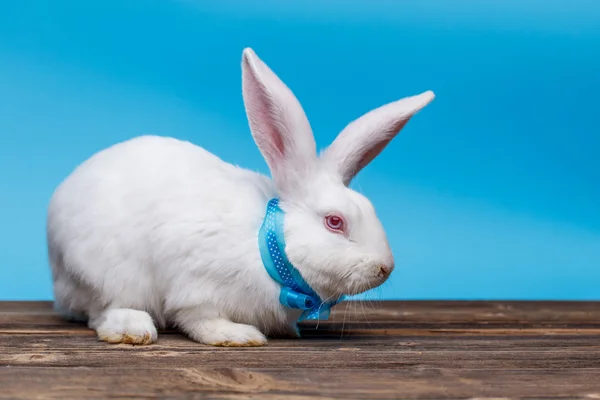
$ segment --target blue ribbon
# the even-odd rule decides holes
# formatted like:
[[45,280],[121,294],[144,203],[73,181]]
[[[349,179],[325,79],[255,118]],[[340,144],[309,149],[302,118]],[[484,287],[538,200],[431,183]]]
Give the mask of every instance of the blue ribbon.
[[269,201],[265,218],[259,232],[259,247],[262,260],[265,267],[270,276],[281,285],[281,289],[279,299],[281,304],[289,308],[304,310],[297,322],[329,318],[331,307],[340,302],[342,298],[329,302],[323,302],[314,290],[308,285],[299,272],[288,259],[285,253],[285,244],[283,227],[284,219],[284,213],[279,206],[279,200],[275,198]]

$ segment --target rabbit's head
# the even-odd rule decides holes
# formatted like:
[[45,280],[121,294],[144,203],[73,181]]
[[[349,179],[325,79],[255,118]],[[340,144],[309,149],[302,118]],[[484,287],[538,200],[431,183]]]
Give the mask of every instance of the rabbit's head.
[[244,102],[252,135],[267,163],[279,192],[281,208],[285,211],[284,228],[287,256],[309,285],[324,299],[357,294],[378,286],[387,280],[394,267],[394,259],[385,232],[370,201],[361,194],[348,187],[354,176],[378,155],[398,133],[413,115],[433,100],[434,94],[430,91],[393,102],[371,111],[349,124],[338,136],[332,144],[318,155],[310,124],[296,97],[268,66],[258,58],[252,49],[246,48],[243,53],[242,61]]

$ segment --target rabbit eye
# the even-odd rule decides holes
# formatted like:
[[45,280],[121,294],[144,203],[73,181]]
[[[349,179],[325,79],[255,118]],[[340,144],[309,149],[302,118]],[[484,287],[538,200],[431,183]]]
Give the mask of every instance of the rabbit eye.
[[343,232],[344,230],[344,221],[342,217],[337,215],[327,215],[325,218],[325,224],[328,229],[335,232]]

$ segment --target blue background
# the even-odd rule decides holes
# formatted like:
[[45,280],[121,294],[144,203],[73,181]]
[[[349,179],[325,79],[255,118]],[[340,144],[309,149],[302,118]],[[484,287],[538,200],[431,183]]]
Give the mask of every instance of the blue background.
[[600,299],[600,125],[600,2],[596,0],[514,0],[494,1],[438,0],[407,1],[391,0],[253,0],[144,0],[62,1],[22,0],[0,2],[0,299],[50,299],[52,295],[45,245],[45,208],[54,188],[79,163],[102,148],[134,136],[151,133],[192,140],[233,163],[268,172],[249,134],[240,92],[240,63],[242,47],[251,46],[297,94],[311,120],[320,148],[328,144],[347,122],[383,103],[431,89],[438,95],[358,178],[355,185],[372,199],[388,232],[399,265],[391,281],[368,296],[375,298],[516,299]]

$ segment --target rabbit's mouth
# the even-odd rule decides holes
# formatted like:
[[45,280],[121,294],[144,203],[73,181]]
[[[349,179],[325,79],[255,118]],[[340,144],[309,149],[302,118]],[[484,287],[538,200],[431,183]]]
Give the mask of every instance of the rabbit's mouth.
[[383,265],[362,265],[357,265],[343,273],[337,273],[329,271],[315,271],[307,277],[307,281],[315,291],[319,294],[321,298],[330,300],[340,298],[343,296],[351,296],[360,294],[377,287],[383,284],[389,277],[393,269]]
[[386,282],[394,268],[392,264],[391,266],[380,263],[368,264],[357,265],[353,268],[345,275],[342,283],[346,286],[346,295],[358,295],[381,285]]

